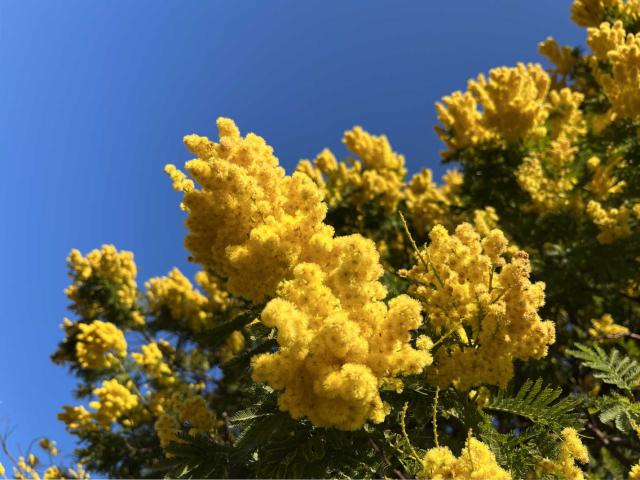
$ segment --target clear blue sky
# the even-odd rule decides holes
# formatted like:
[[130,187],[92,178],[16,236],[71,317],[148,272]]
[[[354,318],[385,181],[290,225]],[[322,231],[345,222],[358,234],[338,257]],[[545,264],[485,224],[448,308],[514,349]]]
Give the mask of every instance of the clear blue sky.
[[234,118],[244,132],[253,131],[265,137],[289,172],[299,159],[312,157],[326,145],[343,154],[340,139],[343,131],[358,123],[374,133],[387,133],[396,150],[405,154],[411,171],[427,165],[442,173],[437,154],[441,147],[431,127],[435,124],[434,101],[466,84],[466,79],[490,68],[522,61],[539,61],[536,44],[551,34],[565,44],[583,44],[585,34],[569,21],[570,0],[344,1],[85,1],[0,1],[0,316],[0,430],[7,420],[17,428],[9,443],[25,447],[39,434],[55,438],[68,453],[74,443],[54,417],[62,405],[70,402],[74,379],[48,359],[62,333],[58,326],[65,315],[65,256],[73,246],[85,252],[106,242],[135,252],[140,280],[186,265],[180,199],[161,170],[166,162],[182,163],[190,158],[181,143],[182,135],[195,132],[214,137],[215,118],[222,115]]

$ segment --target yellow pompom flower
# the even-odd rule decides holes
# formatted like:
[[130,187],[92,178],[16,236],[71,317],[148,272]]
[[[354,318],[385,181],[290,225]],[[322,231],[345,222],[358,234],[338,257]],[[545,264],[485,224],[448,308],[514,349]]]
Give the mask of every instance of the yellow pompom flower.
[[173,268],[166,277],[154,277],[145,283],[147,304],[150,311],[157,314],[167,311],[173,320],[184,323],[195,332],[213,327],[213,319],[211,313],[204,309],[208,302],[207,297],[193,287],[192,283],[177,268]]
[[254,381],[267,381],[273,388],[284,391],[277,400],[281,409],[290,413],[293,418],[308,417],[316,426],[352,430],[359,429],[368,420],[379,424],[388,412],[380,397],[379,388],[388,379],[398,375],[419,373],[432,361],[429,351],[412,349],[410,330],[417,328],[422,322],[419,303],[406,296],[395,297],[387,306],[381,301],[387,292],[377,280],[383,272],[373,242],[358,235],[334,238],[317,263],[302,263],[294,268],[294,279],[283,282],[279,288],[277,298],[268,303],[262,314],[262,321],[267,326],[277,328],[278,352],[258,355],[252,360]]
[[450,96],[444,97],[441,103],[436,104],[438,117],[444,128],[436,127],[437,134],[449,146],[449,152],[445,152],[445,157],[458,150],[502,139],[509,143],[531,137],[539,137],[546,133],[545,123],[548,113],[545,101],[550,85],[550,77],[539,64],[519,64],[514,67],[501,67],[490,70],[488,79],[482,74],[475,80],[469,80],[467,92],[455,92]]
[[546,458],[541,461],[538,467],[539,473],[560,475],[568,480],[584,480],[584,475],[582,471],[575,462],[586,463],[589,461],[589,456],[588,451],[580,439],[576,430],[567,426],[561,433],[563,438],[558,456],[554,461]]
[[76,432],[81,434],[89,432],[95,429],[96,427],[94,423],[92,414],[86,410],[84,406],[67,406],[63,406],[63,411],[57,415],[57,418],[65,424],[67,429],[71,432]]
[[568,74],[576,63],[577,59],[573,52],[573,49],[569,47],[560,47],[552,37],[548,37],[547,39],[539,44],[538,49],[539,53],[546,57],[549,61],[555,65],[557,73],[564,76]]
[[46,438],[42,438],[38,443],[41,448],[46,451],[52,456],[55,456],[59,454],[55,441]]
[[633,466],[629,472],[629,480],[640,480],[640,463],[638,463]]
[[[298,172],[287,178],[272,150],[261,137],[251,133],[243,138],[232,119],[219,118],[217,122],[221,142],[215,143],[206,138],[193,135],[185,136],[185,144],[199,157],[186,163],[186,168],[199,188],[185,189],[177,185],[184,193],[183,203],[188,215],[186,224],[189,231],[185,243],[194,260],[221,276],[227,278],[229,291],[259,303],[273,296],[279,281],[290,277],[293,266],[304,260],[315,236],[331,234],[332,228],[322,223],[328,208],[322,202],[322,192],[308,176]],[[173,177],[174,167],[167,166],[169,172]]]
[[109,368],[118,363],[119,359],[125,357],[127,352],[127,343],[123,332],[116,326],[109,322],[103,322],[98,319],[88,324],[81,323],[77,325],[79,332],[76,337],[76,357],[82,368],[91,369],[104,369]]
[[96,422],[106,428],[128,414],[138,406],[138,397],[134,394],[125,386],[119,383],[116,379],[104,381],[100,387],[93,390],[93,394],[97,396],[98,400],[90,403],[89,406],[96,410],[95,416]]
[[586,214],[597,227],[599,232],[596,238],[602,244],[611,244],[619,239],[627,237],[631,234],[631,228],[629,222],[632,210],[623,205],[618,208],[604,208],[598,201],[590,200],[586,207]]
[[623,0],[574,0],[571,10],[571,19],[579,26],[587,27],[598,26],[605,18],[608,11],[618,11],[622,8]]
[[43,479],[46,480],[58,480],[64,478],[61,470],[56,466],[51,466],[45,470],[43,474]]
[[420,252],[421,261],[410,270],[399,272],[416,282],[409,292],[421,300],[431,326],[438,334],[446,336],[457,333],[458,340],[451,345],[439,348],[435,356],[434,364],[428,371],[429,376],[440,386],[453,385],[462,391],[485,383],[505,387],[513,374],[513,360],[545,357],[548,347],[555,339],[554,323],[542,320],[536,311],[544,304],[544,284],[540,282],[532,284],[529,280],[531,269],[527,253],[521,251],[514,254],[508,263],[503,257],[509,243],[500,230],[495,229],[482,239],[470,224],[462,223],[451,236],[442,225],[434,227],[430,234],[431,243]]
[[95,284],[101,284],[114,292],[114,299],[117,307],[127,312],[134,323],[144,322],[140,315],[132,315],[137,312],[134,308],[138,297],[138,293],[136,281],[137,269],[131,252],[125,251],[117,251],[113,245],[103,245],[100,250],[93,250],[85,257],[76,249],[72,250],[67,260],[70,275],[73,282],[65,291],[69,299],[73,301],[72,309],[85,318],[92,319],[104,311],[105,306],[98,304],[92,296],[84,293],[84,286]]
[[615,323],[615,322],[611,314],[606,313],[599,319],[592,319],[591,322],[592,328],[588,328],[589,335],[595,338],[610,337],[615,337],[627,335],[631,331],[626,327]]
[[593,62],[593,70],[596,78],[612,106],[612,110],[620,116],[633,119],[640,115],[640,34],[626,33],[621,21],[616,21],[612,26],[606,22],[602,23],[598,28],[589,28],[587,41],[597,59],[608,62],[611,68],[605,69],[600,68],[597,62]]
[[475,480],[511,480],[511,475],[498,464],[494,455],[486,444],[470,436],[467,441],[459,457],[456,458],[448,447],[438,447],[428,450],[424,456],[422,472],[418,475],[418,479],[433,480],[464,479]]
[[433,181],[433,173],[429,168],[424,168],[412,177],[405,192],[406,205],[411,217],[413,225],[420,235],[425,234],[436,224],[444,224],[448,225],[455,222],[456,216],[452,212],[451,206],[459,206],[461,202],[459,195],[463,180],[462,174],[456,170],[450,170],[443,177],[443,184],[439,186]]
[[136,363],[142,367],[147,374],[160,383],[164,385],[174,383],[176,380],[169,366],[164,362],[162,352],[155,341],[143,346],[142,345],[140,353],[132,353],[132,357]]

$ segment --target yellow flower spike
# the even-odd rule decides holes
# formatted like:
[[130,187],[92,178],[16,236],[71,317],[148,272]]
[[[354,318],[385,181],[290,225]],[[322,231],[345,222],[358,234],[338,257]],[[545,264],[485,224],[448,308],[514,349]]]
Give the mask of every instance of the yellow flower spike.
[[448,447],[436,447],[427,451],[423,459],[423,468],[418,477],[419,479],[436,480],[444,480],[453,478],[468,479],[478,479],[511,480],[511,474],[500,467],[488,446],[473,437],[469,437],[459,457],[456,458]]
[[640,79],[640,34],[633,34],[625,32],[622,22],[617,20],[612,27],[607,21],[596,28],[589,28],[587,42],[593,51],[596,58],[609,64],[610,68],[606,69],[601,69],[597,62],[592,62],[594,75],[612,105],[612,111],[622,117],[633,119],[640,115],[640,90],[638,86]]
[[584,480],[584,475],[582,471],[576,463],[588,463],[589,459],[588,451],[580,439],[576,430],[567,426],[561,433],[563,440],[560,446],[560,450],[557,458],[553,460],[546,458],[542,460],[538,466],[538,472],[545,474],[551,474],[560,475],[564,478],[575,480]]
[[620,10],[623,4],[622,0],[574,0],[571,10],[571,19],[579,26],[587,27],[598,26],[605,18],[607,10]]
[[79,324],[78,327],[79,332],[76,337],[76,357],[79,363],[83,368],[90,369],[102,369],[109,368],[117,364],[121,358],[125,357],[127,352],[127,343],[123,332],[112,323],[96,320],[89,324]]
[[[442,336],[436,344],[463,328],[466,334],[449,350],[440,347],[436,352],[434,364],[427,373],[441,387],[452,385],[463,391],[481,384],[505,386],[513,374],[513,360],[545,357],[548,345],[555,340],[555,330],[552,321],[542,321],[537,312],[544,302],[544,283],[533,284],[528,280],[531,269],[526,252],[516,252],[509,263],[502,257],[509,245],[502,232],[493,229],[483,240],[470,224],[460,224],[452,236],[441,226],[434,227],[430,234],[431,244],[422,250],[421,257],[428,257],[435,268],[418,262],[410,271],[400,272],[417,283],[410,288],[409,293],[421,298],[431,326]],[[495,265],[502,265],[499,272],[494,271]]]
[[98,400],[90,403],[89,406],[96,410],[95,417],[96,421],[101,425],[106,428],[110,427],[112,423],[116,422],[129,413],[138,406],[139,402],[138,396],[134,394],[126,387],[120,384],[116,379],[104,381],[100,387],[93,390],[93,394],[97,396]]
[[298,172],[287,178],[272,150],[261,137],[251,133],[243,137],[231,119],[220,118],[217,123],[220,135],[220,143],[214,143],[202,137],[192,136],[185,137],[185,143],[199,158],[186,163],[186,168],[198,187],[190,191],[185,191],[183,202],[188,213],[186,224],[189,230],[185,243],[194,260],[221,276],[228,278],[228,290],[258,303],[273,296],[279,282],[291,276],[293,266],[308,257],[310,245],[316,235],[331,235],[332,229],[322,223],[327,209],[322,202],[322,192],[307,175]]

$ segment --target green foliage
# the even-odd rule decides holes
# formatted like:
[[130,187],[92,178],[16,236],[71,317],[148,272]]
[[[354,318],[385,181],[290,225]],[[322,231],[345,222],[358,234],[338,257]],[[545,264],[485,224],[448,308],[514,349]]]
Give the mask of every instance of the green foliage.
[[627,356],[621,355],[619,351],[615,348],[609,353],[596,344],[590,347],[579,343],[574,345],[577,350],[567,350],[567,354],[582,360],[582,365],[595,371],[594,377],[599,379],[606,383],[614,385],[623,390],[630,392],[639,386],[640,378],[640,363]]

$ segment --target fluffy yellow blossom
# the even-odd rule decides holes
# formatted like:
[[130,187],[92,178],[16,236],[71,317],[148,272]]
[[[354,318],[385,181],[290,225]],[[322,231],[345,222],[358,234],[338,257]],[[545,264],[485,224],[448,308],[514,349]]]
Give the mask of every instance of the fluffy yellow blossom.
[[205,399],[201,396],[192,392],[185,393],[180,391],[173,394],[171,399],[167,406],[167,411],[159,416],[154,426],[160,442],[163,447],[172,442],[180,442],[179,438],[175,433],[181,429],[184,424],[187,428],[190,435],[206,434],[212,432],[220,426],[220,422],[212,411],[208,407]]
[[588,33],[588,43],[597,58],[608,62],[610,68],[602,69],[594,61],[594,74],[611,104],[613,111],[623,117],[635,119],[640,113],[640,34],[626,33],[621,21],[616,21],[613,26],[606,22],[602,23],[598,28],[589,28]]
[[617,240],[631,235],[631,230],[629,221],[632,210],[623,205],[618,208],[612,208],[606,209],[597,201],[592,200],[587,203],[586,211],[587,215],[597,227],[599,231],[596,239],[602,244],[609,244],[613,243]]
[[96,421],[101,425],[107,429],[112,424],[128,414],[138,406],[138,397],[134,394],[125,386],[119,383],[116,379],[104,381],[101,387],[93,390],[93,394],[97,396],[98,400],[90,403],[89,406],[96,410],[95,417]]
[[449,147],[450,152],[499,139],[512,142],[532,136],[540,136],[546,134],[545,123],[548,113],[545,102],[551,79],[539,64],[520,64],[515,67],[502,67],[491,70],[488,79],[482,74],[475,80],[469,80],[468,92],[455,92],[450,96],[444,97],[441,103],[436,104],[439,119],[444,128],[436,127],[437,134]]
[[42,438],[38,443],[41,448],[46,451],[52,456],[55,456],[59,454],[56,444],[56,442],[46,438]]
[[452,385],[461,390],[484,384],[492,384],[504,387],[513,375],[513,360],[545,357],[548,347],[555,339],[554,323],[541,320],[537,312],[544,302],[544,284],[540,282],[533,284],[528,280],[531,269],[527,253],[521,251],[514,254],[509,263],[502,256],[509,245],[501,230],[494,229],[482,239],[470,224],[462,223],[451,236],[442,225],[434,227],[430,234],[431,244],[420,252],[422,260],[409,271],[399,272],[416,282],[409,292],[421,299],[432,328],[440,335],[449,335],[456,332],[459,340],[452,345],[438,348],[434,364],[429,370],[429,376],[440,386]]
[[500,467],[489,447],[477,439],[469,437],[459,457],[457,459],[448,447],[436,447],[427,451],[423,460],[423,469],[417,478],[429,480],[465,479],[472,480],[512,480],[509,472]]
[[353,430],[360,428],[368,420],[378,423],[383,420],[388,410],[380,398],[379,389],[386,379],[402,374],[416,374],[432,361],[428,351],[412,349],[410,330],[417,328],[422,322],[419,303],[405,295],[395,298],[386,305],[381,301],[386,296],[386,289],[377,281],[383,272],[373,243],[358,235],[334,238],[319,264],[302,262],[294,270],[294,278],[281,284],[277,298],[268,303],[261,316],[264,325],[277,328],[278,352],[258,355],[253,361],[253,378],[257,381],[267,381],[273,388],[284,391],[277,400],[281,409],[290,413],[293,418],[307,417],[317,426]]
[[597,338],[613,336],[623,336],[629,333],[629,329],[627,327],[617,324],[610,314],[605,314],[599,319],[591,319],[592,328],[588,328],[588,332],[592,337]]
[[51,467],[47,468],[43,474],[43,479],[46,480],[58,480],[63,478],[63,475],[61,470],[56,466],[49,466]]
[[175,382],[175,378],[169,366],[164,362],[162,352],[155,341],[143,346],[142,345],[140,353],[133,353],[132,357],[145,371],[149,375],[155,379],[161,384],[170,384]]
[[63,411],[57,415],[57,418],[65,424],[67,429],[72,432],[86,433],[95,429],[95,425],[93,422],[93,417],[91,413],[86,410],[84,406],[64,406]]
[[552,37],[548,37],[547,39],[539,44],[538,49],[539,53],[546,57],[550,62],[554,64],[558,73],[563,76],[567,75],[572,69],[576,63],[577,58],[574,54],[572,48],[568,47],[560,47]]
[[147,303],[150,311],[160,315],[164,309],[168,312],[172,320],[184,322],[189,328],[195,331],[211,328],[213,324],[212,314],[205,309],[208,302],[206,297],[193,287],[192,283],[177,268],[173,268],[166,277],[160,277],[152,278],[145,283]]
[[[306,258],[316,235],[325,236],[332,233],[332,228],[322,223],[328,208],[322,202],[322,192],[308,176],[298,172],[288,178],[264,139],[252,133],[243,138],[232,120],[220,117],[217,122],[221,142],[215,143],[206,138],[193,135],[185,136],[185,143],[198,158],[188,162],[185,167],[199,188],[184,191],[183,203],[188,213],[186,224],[189,231],[185,243],[194,260],[228,280],[228,290],[258,303],[274,295],[278,283],[291,275],[292,267]],[[174,167],[167,167],[171,173]]]
[[564,135],[552,141],[549,149],[543,154],[535,154],[524,159],[516,171],[516,178],[519,185],[523,190],[529,193],[534,209],[540,212],[555,212],[570,207],[574,198],[573,193],[577,180],[571,167],[575,157],[576,148],[572,144],[568,137]]
[[137,269],[131,252],[125,251],[117,251],[113,245],[103,245],[101,250],[93,250],[85,257],[76,249],[72,250],[67,260],[70,275],[74,281],[65,291],[69,299],[73,301],[72,309],[85,318],[92,319],[104,311],[105,306],[97,303],[94,295],[84,291],[87,287],[91,289],[97,286],[108,289],[112,294],[115,305],[129,314],[134,323],[141,323],[141,315],[133,315],[138,294],[136,280]]
[[111,367],[116,364],[122,358],[126,356],[127,348],[127,343],[123,332],[116,326],[109,322],[103,322],[99,320],[95,320],[89,324],[82,323],[78,324],[78,333],[76,337],[76,357],[79,363],[83,368],[92,369],[102,369]]
[[588,463],[589,459],[588,451],[581,441],[576,430],[568,427],[561,432],[563,438],[558,456],[555,460],[543,459],[538,468],[541,473],[559,475],[568,480],[584,480],[584,475],[582,471],[576,463],[576,461],[582,463]]
[[640,480],[640,463],[638,463],[633,466],[629,472],[629,480]]
[[486,127],[508,141],[513,141],[524,138],[530,135],[540,135],[545,133],[544,124],[548,114],[543,103],[549,88],[550,79],[539,64],[531,64],[525,65],[521,63],[514,67],[500,67],[490,71],[488,80],[481,74],[478,79],[469,81],[469,89],[479,101],[483,108],[482,118]]
[[580,107],[584,99],[584,95],[568,88],[563,88],[559,90],[551,90],[547,96],[548,122],[552,139],[557,139],[562,136],[569,141],[573,141],[580,136],[586,134],[586,125]]
[[580,26],[587,27],[597,26],[604,20],[608,12],[619,11],[622,6],[622,0],[575,0],[571,8],[571,19]]
[[452,211],[451,206],[460,206],[460,188],[463,182],[462,174],[456,170],[450,170],[443,177],[443,185],[439,186],[433,181],[433,174],[430,169],[425,168],[413,176],[408,185],[405,195],[407,208],[411,216],[413,225],[420,235],[425,234],[436,224],[450,225],[455,222],[456,216]]
[[361,159],[359,160],[349,158],[345,161],[338,162],[330,150],[324,149],[312,163],[306,160],[301,161],[296,170],[306,174],[325,194],[327,203],[333,208],[346,202],[359,206],[375,201],[389,211],[393,211],[402,197],[406,170],[404,166],[404,157],[394,151],[385,135],[375,136],[358,127],[344,133],[343,142],[349,151]]
[[590,191],[595,194],[598,199],[605,199],[611,195],[614,195],[624,190],[626,184],[625,180],[621,180],[613,173],[617,170],[626,167],[626,163],[621,156],[616,156],[604,166],[598,157],[591,157],[587,162],[587,166],[592,173],[592,177],[587,186]]
[[206,293],[208,303],[207,306],[209,311],[216,312],[224,310],[228,307],[231,301],[229,297],[229,293],[222,288],[222,282],[210,273],[203,271],[196,272],[195,278],[196,282]]

